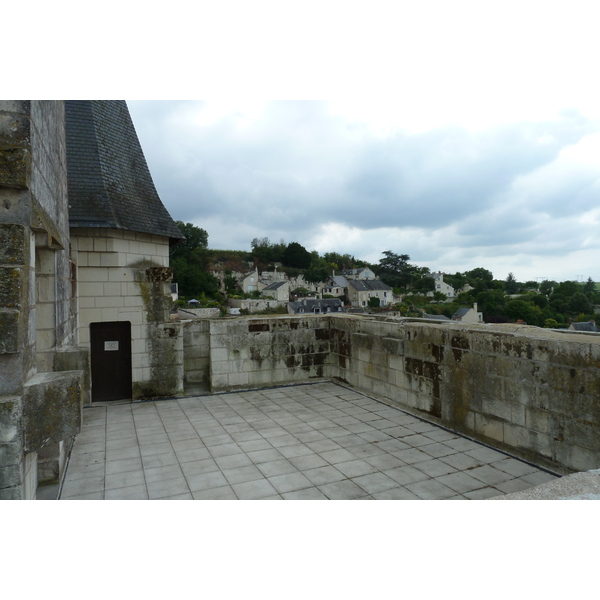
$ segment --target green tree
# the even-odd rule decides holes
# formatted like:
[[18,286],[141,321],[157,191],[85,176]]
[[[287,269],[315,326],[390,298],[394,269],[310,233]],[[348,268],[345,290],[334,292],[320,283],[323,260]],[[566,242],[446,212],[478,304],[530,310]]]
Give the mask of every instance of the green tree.
[[383,252],[384,258],[380,259],[379,264],[376,268],[377,273],[382,281],[393,288],[405,288],[411,284],[412,278],[416,271],[416,267],[408,263],[410,256],[406,254],[396,254],[389,250]]
[[287,247],[282,258],[285,265],[293,268],[306,269],[310,267],[312,258],[311,253],[306,250],[302,245],[296,242],[291,242]]
[[379,308],[380,306],[380,299],[377,297],[370,297],[368,302],[368,306],[371,308]]
[[569,312],[576,314],[583,313],[585,314],[593,312],[593,308],[588,298],[583,292],[577,292],[569,299],[568,304]]
[[583,292],[586,294],[594,293],[596,289],[596,285],[594,281],[589,276],[588,279],[584,286]]
[[183,257],[187,258],[194,250],[206,250],[208,245],[208,233],[203,229],[196,226],[191,223],[185,223],[182,221],[176,221],[178,228],[185,237],[185,239],[178,243],[172,254],[172,258]]
[[519,291],[520,286],[512,272],[510,272],[507,277],[505,281],[504,286],[505,293],[510,295],[515,294]]

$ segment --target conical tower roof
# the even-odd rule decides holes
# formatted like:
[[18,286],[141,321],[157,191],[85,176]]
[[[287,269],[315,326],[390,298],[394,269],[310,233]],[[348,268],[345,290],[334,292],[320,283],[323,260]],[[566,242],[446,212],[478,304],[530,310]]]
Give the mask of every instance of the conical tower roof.
[[178,239],[184,238],[179,229],[162,203],[155,188],[127,106],[126,101],[65,101],[69,216],[70,227],[95,227],[119,229],[160,235]]

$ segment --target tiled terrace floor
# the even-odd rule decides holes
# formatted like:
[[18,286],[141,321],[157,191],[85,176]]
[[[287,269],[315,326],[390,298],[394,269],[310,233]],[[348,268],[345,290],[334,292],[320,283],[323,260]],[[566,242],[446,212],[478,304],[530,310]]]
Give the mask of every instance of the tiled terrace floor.
[[482,499],[522,490],[555,479],[550,474],[334,383],[324,383],[149,402],[96,406],[84,410],[84,428],[75,442],[60,499]]

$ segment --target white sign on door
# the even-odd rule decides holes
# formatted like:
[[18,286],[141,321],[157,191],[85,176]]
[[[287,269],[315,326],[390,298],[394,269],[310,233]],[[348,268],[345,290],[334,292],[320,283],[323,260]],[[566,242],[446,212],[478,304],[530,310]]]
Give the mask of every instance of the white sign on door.
[[118,351],[119,349],[119,341],[105,341],[104,344],[104,350],[107,351]]

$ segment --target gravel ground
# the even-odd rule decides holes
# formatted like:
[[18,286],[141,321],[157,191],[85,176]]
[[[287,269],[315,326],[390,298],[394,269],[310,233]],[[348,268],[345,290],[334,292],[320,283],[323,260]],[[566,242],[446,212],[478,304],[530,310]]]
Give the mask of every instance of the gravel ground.
[[600,500],[600,468],[592,471],[571,474],[560,478],[522,491],[495,497],[489,499],[494,500]]

